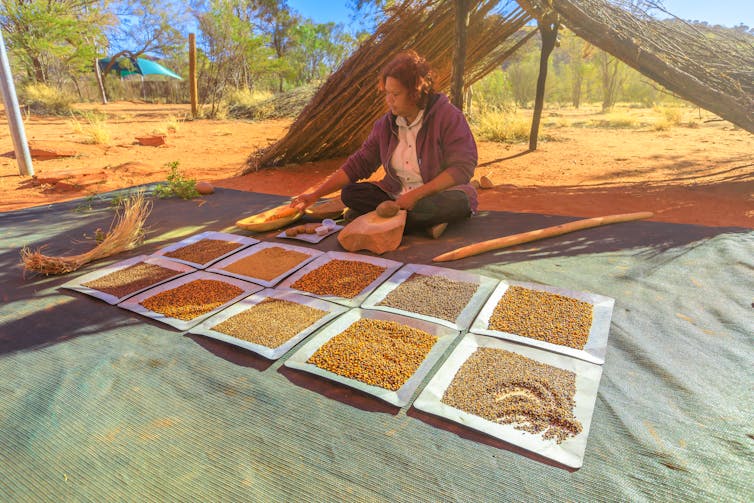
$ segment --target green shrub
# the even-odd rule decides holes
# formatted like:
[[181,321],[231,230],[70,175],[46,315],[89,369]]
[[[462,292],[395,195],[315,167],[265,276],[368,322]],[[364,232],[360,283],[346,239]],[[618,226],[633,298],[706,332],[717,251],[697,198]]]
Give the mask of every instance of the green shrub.
[[196,180],[190,179],[185,179],[178,171],[178,161],[174,161],[164,166],[170,168],[170,173],[167,178],[167,183],[158,185],[155,189],[155,195],[160,198],[179,197],[183,199],[191,199],[199,196],[196,186]]
[[472,123],[472,127],[476,136],[481,139],[489,141],[512,143],[528,140],[530,131],[530,123],[526,119],[520,118],[501,112],[487,112],[479,115]]
[[613,113],[605,114],[603,118],[595,119],[591,119],[588,124],[589,127],[613,129],[619,129],[634,128],[640,126],[639,122],[636,118],[631,116],[626,113],[616,112],[611,112]]
[[37,114],[50,115],[62,115],[70,113],[71,109],[71,105],[74,101],[72,97],[62,91],[42,83],[31,83],[22,88],[20,95],[21,102],[28,107],[30,111]]

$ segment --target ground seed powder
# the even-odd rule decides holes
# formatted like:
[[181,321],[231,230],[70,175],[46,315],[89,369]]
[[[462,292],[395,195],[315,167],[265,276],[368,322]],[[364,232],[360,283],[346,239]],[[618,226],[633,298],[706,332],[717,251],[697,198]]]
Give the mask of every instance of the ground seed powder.
[[273,349],[278,347],[313,324],[328,313],[322,310],[294,302],[281,299],[268,298],[246,310],[231,317],[212,328],[212,330]]
[[554,439],[558,444],[582,431],[582,424],[574,417],[575,376],[573,372],[542,363],[502,349],[479,347],[463,364],[445,392],[441,402],[496,423],[511,424],[514,428],[536,434],[541,434],[544,439]]
[[164,254],[165,256],[200,264],[204,264],[244,245],[240,243],[213,239],[204,239]]
[[497,304],[489,321],[489,329],[515,334],[577,349],[583,349],[587,341],[592,323],[592,304],[565,296],[516,286],[510,286]]
[[452,322],[456,320],[478,289],[479,285],[474,283],[454,281],[440,275],[425,275],[414,273],[386,296],[378,305],[391,307],[415,313],[447,320]]
[[437,337],[421,330],[392,321],[378,320],[363,318],[351,324],[348,328],[325,343],[309,358],[307,362],[342,376],[394,391],[400,389],[419,367],[437,341]]
[[269,281],[292,269],[311,256],[305,253],[280,247],[267,247],[255,253],[242,258],[224,267],[223,270],[242,275],[267,281]]
[[82,285],[114,296],[119,298],[150,286],[177,275],[182,272],[148,263],[140,262],[119,270],[115,271],[96,279],[82,284]]

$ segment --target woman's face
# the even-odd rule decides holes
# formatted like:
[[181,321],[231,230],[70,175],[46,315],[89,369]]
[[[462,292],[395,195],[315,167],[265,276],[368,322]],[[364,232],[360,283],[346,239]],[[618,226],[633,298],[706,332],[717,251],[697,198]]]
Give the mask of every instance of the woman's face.
[[392,113],[396,115],[411,119],[415,118],[418,113],[419,109],[417,105],[411,98],[409,94],[409,90],[398,80],[392,77],[388,76],[385,81],[384,87],[385,91],[385,100]]

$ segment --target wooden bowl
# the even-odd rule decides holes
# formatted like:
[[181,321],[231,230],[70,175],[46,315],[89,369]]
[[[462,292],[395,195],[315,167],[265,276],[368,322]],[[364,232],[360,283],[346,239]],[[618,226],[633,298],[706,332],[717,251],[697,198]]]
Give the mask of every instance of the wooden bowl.
[[[303,214],[301,211],[292,208],[287,204],[285,204],[243,219],[237,221],[235,225],[246,230],[257,232],[261,232],[278,229],[300,219]],[[277,214],[279,218],[274,218]]]
[[325,200],[316,203],[312,205],[305,210],[306,214],[316,219],[335,218],[342,216],[345,206],[339,197]]

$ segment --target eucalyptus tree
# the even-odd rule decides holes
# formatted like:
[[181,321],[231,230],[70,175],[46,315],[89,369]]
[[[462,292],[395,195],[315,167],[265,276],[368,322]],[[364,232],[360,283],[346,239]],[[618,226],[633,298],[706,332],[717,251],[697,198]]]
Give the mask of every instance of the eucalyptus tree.
[[108,12],[108,0],[0,0],[0,24],[9,50],[23,80],[44,83],[52,82],[67,76],[75,77],[82,73],[91,71],[97,45],[106,43],[105,34],[106,28],[117,23],[117,19]]

